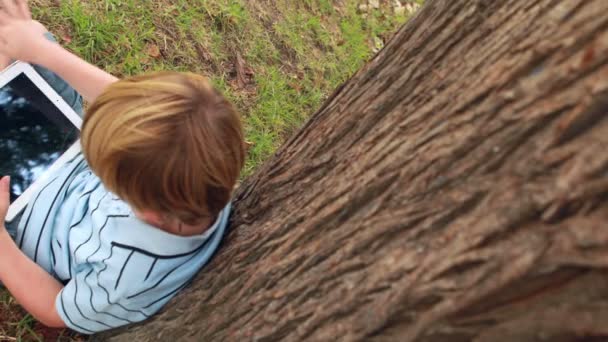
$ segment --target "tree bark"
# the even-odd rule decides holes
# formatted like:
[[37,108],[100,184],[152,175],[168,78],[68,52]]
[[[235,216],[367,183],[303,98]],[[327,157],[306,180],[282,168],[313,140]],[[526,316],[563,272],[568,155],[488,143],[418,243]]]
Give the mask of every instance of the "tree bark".
[[361,72],[340,88],[256,175],[247,180],[238,192],[232,228],[221,251],[196,279],[165,311],[144,324],[95,337],[112,341],[175,340],[217,341],[276,340],[521,341],[608,340],[608,87],[608,0],[428,0],[424,7]]

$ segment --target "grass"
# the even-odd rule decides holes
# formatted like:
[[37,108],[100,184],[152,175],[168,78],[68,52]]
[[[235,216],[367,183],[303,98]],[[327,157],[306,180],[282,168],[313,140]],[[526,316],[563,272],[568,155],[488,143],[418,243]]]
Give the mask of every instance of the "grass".
[[[35,17],[47,26],[63,45],[89,61],[120,77],[158,70],[194,71],[206,75],[237,107],[242,115],[250,148],[243,176],[251,174],[323,102],[334,89],[355,73],[410,15],[408,11],[395,14],[390,0],[381,1],[381,8],[360,12],[360,0],[303,0],[299,1],[283,0],[262,1],[244,0],[98,0],[94,1],[58,0],[30,0]],[[41,328],[33,319],[19,311],[9,295],[3,294],[0,300],[3,310],[0,314],[0,340],[41,340]],[[413,4],[422,1],[407,0]]]

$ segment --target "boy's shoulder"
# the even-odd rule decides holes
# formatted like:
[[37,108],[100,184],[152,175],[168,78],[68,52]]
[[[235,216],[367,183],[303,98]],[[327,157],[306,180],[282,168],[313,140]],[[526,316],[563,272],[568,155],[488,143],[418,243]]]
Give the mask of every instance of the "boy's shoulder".
[[127,249],[145,255],[162,259],[170,259],[175,256],[179,257],[194,253],[208,246],[209,240],[216,235],[222,235],[227,226],[231,210],[231,205],[225,207],[211,227],[202,234],[190,236],[182,236],[173,234],[151,225],[138,218],[130,206],[112,193],[106,192],[103,200],[100,201],[99,210],[102,214],[98,213],[92,218],[100,229],[108,230],[108,234],[104,236],[111,240],[111,245],[117,248]]

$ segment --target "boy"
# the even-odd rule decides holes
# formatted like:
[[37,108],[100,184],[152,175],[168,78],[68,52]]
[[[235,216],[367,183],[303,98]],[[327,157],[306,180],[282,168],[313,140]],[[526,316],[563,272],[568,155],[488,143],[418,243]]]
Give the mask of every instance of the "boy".
[[[23,307],[42,323],[51,327],[67,327],[88,334],[144,320],[154,314],[189,282],[217,249],[228,222],[230,195],[244,161],[243,135],[240,121],[232,106],[202,77],[191,74],[164,73],[135,77],[121,81],[80,59],[45,38],[46,28],[32,20],[26,0],[0,0],[0,54],[47,68],[64,79],[92,104],[84,117],[81,139],[83,153],[53,175],[40,189],[17,222],[4,223],[9,201],[8,189],[10,180],[4,176],[0,182],[0,280]],[[63,89],[62,94],[70,93],[71,89]]]

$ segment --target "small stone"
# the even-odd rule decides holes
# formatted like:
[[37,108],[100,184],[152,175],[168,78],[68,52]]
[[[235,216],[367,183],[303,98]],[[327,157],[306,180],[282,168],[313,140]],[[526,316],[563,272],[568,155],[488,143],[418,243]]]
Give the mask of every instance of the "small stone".
[[373,38],[374,44],[373,52],[376,53],[380,51],[384,46],[384,44],[383,40],[378,37],[375,37]]
[[414,9],[412,5],[408,3],[409,4],[405,4],[407,5],[405,6],[408,12],[411,13],[415,10]]
[[400,0],[394,0],[394,6],[393,4],[394,12],[397,16],[403,16],[405,13],[405,7],[401,4]]
[[420,5],[416,3],[407,3],[405,6],[407,10],[410,14],[415,13],[420,7]]
[[369,0],[369,5],[371,8],[378,9],[380,8],[380,1],[378,0]]
[[363,13],[367,12],[368,10],[369,9],[367,4],[360,4],[359,7],[359,11]]
[[514,100],[516,98],[516,94],[515,91],[511,90],[507,90],[501,94],[503,99],[508,100]]

